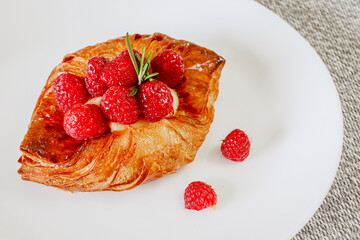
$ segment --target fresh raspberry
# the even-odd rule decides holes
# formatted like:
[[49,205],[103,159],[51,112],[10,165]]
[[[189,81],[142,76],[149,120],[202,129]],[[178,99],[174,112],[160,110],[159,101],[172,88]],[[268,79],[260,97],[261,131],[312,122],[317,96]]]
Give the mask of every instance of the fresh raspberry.
[[148,121],[156,122],[160,120],[169,114],[174,112],[173,107],[173,98],[169,89],[164,83],[156,80],[152,81],[148,81],[140,85],[138,95],[140,103],[140,110],[144,118]]
[[241,161],[241,162],[249,155],[250,149],[250,142],[247,135],[242,131],[238,129],[234,129],[223,141],[221,147],[221,151],[224,157],[231,160],[236,161]]
[[200,181],[196,181],[191,183],[190,183],[186,189],[184,194],[185,206],[186,209],[196,210],[199,211],[199,210],[207,208],[207,207],[216,205],[217,201],[217,196],[215,192],[210,185]]
[[71,108],[77,104],[83,104],[88,100],[89,96],[84,83],[84,78],[68,73],[65,73],[58,76],[56,80],[54,81],[53,90],[55,94],[55,98],[58,105],[64,112]]
[[176,52],[170,49],[166,49],[160,54],[155,57],[151,62],[153,72],[159,73],[159,75],[155,78],[165,83],[172,88],[176,87],[183,82],[184,76],[184,62],[181,56]]
[[92,97],[99,97],[103,95],[108,88],[106,84],[102,81],[100,79],[100,75],[103,68],[110,62],[107,58],[100,56],[96,56],[94,57],[93,57],[89,60],[87,65],[86,72],[85,84],[88,91]]
[[[108,87],[117,86],[121,85],[125,87],[130,87],[136,84],[138,80],[136,72],[133,64],[130,57],[128,50],[125,50],[120,53],[120,55],[115,58],[108,64],[104,68],[100,75],[101,79]],[[133,49],[134,53],[140,53]]]
[[106,131],[107,127],[107,122],[102,113],[99,107],[93,104],[89,104],[81,105],[83,104],[78,104],[72,108],[65,113],[63,126],[67,134],[74,138],[79,140],[96,138],[102,135]]
[[106,91],[102,98],[100,106],[106,117],[107,118],[112,121],[117,122],[124,124],[131,124],[135,122],[139,119],[140,112],[137,101],[135,96],[129,96],[130,91],[126,88],[122,86],[113,86]]

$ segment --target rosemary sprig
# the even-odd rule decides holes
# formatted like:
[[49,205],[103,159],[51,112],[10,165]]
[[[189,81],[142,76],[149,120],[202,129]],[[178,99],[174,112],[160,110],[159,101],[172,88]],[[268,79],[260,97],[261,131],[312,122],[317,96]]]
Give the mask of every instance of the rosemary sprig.
[[[138,79],[138,85],[139,85],[145,82],[155,76],[159,73],[155,73],[149,74],[150,62],[151,57],[153,53],[153,51],[151,51],[149,55],[146,59],[146,61],[144,64],[146,48],[144,48],[141,56],[137,53],[135,53],[135,55],[130,42],[129,33],[127,33],[126,36],[126,42],[127,48],[129,52],[130,57],[136,71]],[[130,96],[135,96],[138,90],[136,86],[130,93]],[[136,60],[138,60],[140,64],[140,66],[138,66],[138,64]]]
[[136,58],[135,58],[133,50],[130,42],[129,35],[127,32],[126,37],[126,42],[127,48],[129,52],[130,57],[134,66],[135,70],[138,76],[139,73],[139,70],[137,65]]

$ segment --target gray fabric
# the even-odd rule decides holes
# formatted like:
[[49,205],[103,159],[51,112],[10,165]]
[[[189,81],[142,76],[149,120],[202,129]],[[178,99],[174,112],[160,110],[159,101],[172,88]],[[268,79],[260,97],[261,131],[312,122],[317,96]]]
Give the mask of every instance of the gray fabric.
[[334,182],[325,200],[316,213],[307,224],[293,239],[297,240],[302,239],[360,239],[360,0],[331,1],[325,0],[290,0],[286,1],[256,0],[276,13],[296,29],[316,50],[329,70],[339,93],[341,99],[344,122],[344,140],[343,151],[339,168]]

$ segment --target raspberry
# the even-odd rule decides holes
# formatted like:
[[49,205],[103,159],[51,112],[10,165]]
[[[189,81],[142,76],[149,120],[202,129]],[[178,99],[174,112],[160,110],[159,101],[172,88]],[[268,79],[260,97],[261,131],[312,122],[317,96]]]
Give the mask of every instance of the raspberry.
[[96,56],[94,57],[93,57],[89,60],[87,65],[86,72],[85,84],[88,91],[92,97],[99,97],[103,95],[108,88],[106,84],[102,81],[100,79],[100,75],[103,68],[110,62],[107,58],[100,56]]
[[211,186],[203,182],[199,181],[195,181],[195,182],[190,183],[186,189],[184,194],[185,206],[186,209],[196,210],[199,211],[199,210],[207,208],[207,207],[216,205],[217,201],[217,196],[215,192],[211,187]]
[[130,91],[126,88],[122,86],[115,86],[108,89],[103,96],[100,104],[101,108],[104,113],[105,117],[112,121],[118,122],[124,124],[131,124],[137,121],[139,118],[140,113],[136,98],[135,96],[129,96]]
[[165,83],[170,87],[173,88],[177,86],[183,82],[184,76],[184,62],[181,56],[175,51],[170,49],[166,49],[160,54],[155,57],[151,62],[153,72],[159,73],[159,75],[155,78]]
[[[104,68],[100,75],[101,79],[108,87],[117,86],[121,85],[125,87],[130,87],[136,84],[138,80],[136,72],[133,64],[130,57],[128,50],[125,50],[120,53],[120,55],[115,58],[108,64]],[[134,53],[140,53],[133,49]]]
[[107,122],[102,113],[99,107],[93,104],[88,104],[84,105],[78,104],[66,112],[64,116],[64,121],[63,125],[65,130],[67,134],[74,138],[79,140],[96,138],[102,135],[106,131],[107,127]]
[[55,98],[58,105],[64,112],[71,108],[77,104],[83,104],[88,100],[89,96],[84,83],[84,78],[68,73],[65,73],[58,76],[56,80],[54,81],[53,90],[55,94]]
[[250,149],[250,142],[247,135],[242,131],[238,129],[234,129],[223,141],[221,147],[221,151],[224,157],[231,160],[236,161],[242,161],[249,155]]
[[158,121],[163,118],[169,114],[174,112],[173,107],[173,98],[169,89],[164,83],[156,80],[152,81],[148,81],[140,85],[138,95],[140,103],[140,110],[143,116],[147,121],[151,121],[153,122]]

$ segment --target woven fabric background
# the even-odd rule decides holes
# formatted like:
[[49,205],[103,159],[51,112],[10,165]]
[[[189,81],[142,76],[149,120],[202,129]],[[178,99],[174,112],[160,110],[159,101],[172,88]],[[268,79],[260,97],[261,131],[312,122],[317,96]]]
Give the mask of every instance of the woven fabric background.
[[284,0],[280,1],[264,0],[255,0],[257,1],[277,14],[297,30],[315,49],[322,59],[329,70],[336,86],[341,100],[344,125],[344,140],[342,156],[336,178],[325,200],[316,213],[302,230],[292,240],[309,239],[343,239],[360,240],[360,234],[360,0]]

